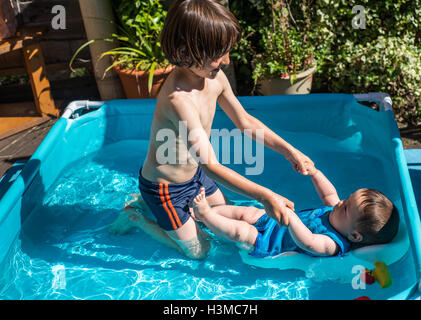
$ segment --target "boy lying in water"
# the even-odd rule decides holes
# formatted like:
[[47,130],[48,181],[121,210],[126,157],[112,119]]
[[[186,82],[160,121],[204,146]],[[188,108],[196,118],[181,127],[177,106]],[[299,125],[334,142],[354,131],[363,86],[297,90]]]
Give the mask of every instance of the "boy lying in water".
[[[192,203],[194,218],[202,222],[216,235],[243,244],[250,250],[250,254],[258,257],[273,256],[289,251],[295,251],[320,256],[330,256],[341,255],[356,247],[390,242],[397,233],[399,225],[399,215],[396,208],[390,200],[380,192],[372,189],[359,189],[345,200],[340,200],[334,187],[321,171],[314,168],[309,174],[316,189],[325,207],[300,211],[296,213],[289,209],[289,226],[281,226],[273,219],[268,217],[263,209],[252,207],[225,205],[210,207],[205,196],[205,189],[201,188],[199,193],[194,199]],[[176,243],[162,232],[156,224],[142,215],[137,213],[133,206],[126,206],[127,216],[122,216],[121,223],[114,224],[113,229],[120,234],[136,225],[156,239],[182,252]],[[143,210],[147,209],[140,200],[131,203],[140,206]]]

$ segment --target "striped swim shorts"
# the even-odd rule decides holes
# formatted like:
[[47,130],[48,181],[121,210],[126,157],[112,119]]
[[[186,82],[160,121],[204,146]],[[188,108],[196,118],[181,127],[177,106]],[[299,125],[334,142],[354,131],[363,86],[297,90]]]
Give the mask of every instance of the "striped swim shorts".
[[177,229],[186,223],[190,216],[189,205],[193,199],[199,192],[200,187],[205,187],[207,197],[213,194],[219,189],[216,183],[206,175],[199,166],[193,178],[186,182],[173,184],[153,182],[145,179],[142,175],[142,169],[140,169],[139,176],[139,187],[142,197],[156,218],[159,226],[168,231]]

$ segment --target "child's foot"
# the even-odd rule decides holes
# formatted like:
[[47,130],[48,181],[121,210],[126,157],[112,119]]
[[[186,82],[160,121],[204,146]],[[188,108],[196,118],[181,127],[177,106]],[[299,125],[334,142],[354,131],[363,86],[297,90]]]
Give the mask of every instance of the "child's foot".
[[116,220],[109,226],[109,231],[114,234],[118,234],[120,235],[128,233],[130,230],[136,226],[136,224],[133,218],[133,217],[136,213],[135,209],[133,208],[128,208],[126,209],[120,213]]
[[206,199],[205,190],[205,188],[201,187],[198,195],[193,199],[192,204],[193,206],[194,218],[199,221],[203,219],[205,215],[207,215],[211,210],[211,208],[208,203]]
[[134,199],[125,203],[125,207],[118,217],[109,227],[109,231],[114,234],[118,234],[120,235],[128,233],[132,228],[136,227],[145,219],[143,215],[146,211],[148,209],[146,204],[141,197],[134,197]]

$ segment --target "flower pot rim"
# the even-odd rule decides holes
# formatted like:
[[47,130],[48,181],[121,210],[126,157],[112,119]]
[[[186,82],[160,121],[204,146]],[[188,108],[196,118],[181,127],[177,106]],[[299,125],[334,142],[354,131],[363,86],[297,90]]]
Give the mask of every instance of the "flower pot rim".
[[[149,72],[149,70],[139,70],[123,68],[122,69],[119,65],[113,67],[115,71],[129,75],[135,75],[137,74],[139,76],[150,73]],[[172,71],[175,67],[174,65],[169,65],[163,68],[159,68],[154,70],[154,75],[158,75],[168,73]]]
[[[296,79],[296,80],[307,77],[308,76],[313,73],[314,73],[315,69],[316,71],[317,63],[315,62],[308,67],[310,68],[305,69],[305,70],[298,73],[297,72]],[[290,80],[290,76],[289,74],[285,77],[274,76],[266,77],[261,77],[260,80],[261,80],[268,79],[266,80],[275,79]]]

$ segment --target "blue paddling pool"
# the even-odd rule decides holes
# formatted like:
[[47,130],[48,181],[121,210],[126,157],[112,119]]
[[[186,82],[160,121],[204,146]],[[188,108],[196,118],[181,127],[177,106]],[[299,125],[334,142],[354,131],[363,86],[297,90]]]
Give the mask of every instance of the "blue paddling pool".
[[[156,100],[118,100],[103,102],[79,101],[72,102],[0,200],[0,299],[287,299],[354,299],[363,295],[375,299],[412,299],[420,296],[419,287],[421,276],[421,225],[402,145],[387,94],[361,95],[335,94],[317,94],[290,96],[238,97],[248,111],[297,148],[307,154],[334,184],[341,198],[346,198],[358,188],[366,187],[380,190],[394,202],[402,217],[398,234],[391,244],[368,247],[339,258],[292,257],[278,261],[252,261],[233,243],[214,237],[209,257],[202,261],[191,260],[151,239],[139,229],[124,235],[114,235],[107,231],[132,193],[138,193],[138,172],[147,151],[151,123]],[[220,161],[250,179],[294,201],[296,210],[320,206],[320,201],[309,178],[296,173],[282,156],[266,148],[263,158],[239,153],[234,142],[230,144],[228,156],[221,145],[213,142]],[[376,261],[387,263],[393,284],[383,290],[378,283],[364,286],[359,279],[358,267],[373,269]],[[235,126],[218,107],[212,128],[223,129],[230,135]],[[262,206],[256,202],[223,189],[224,193],[237,204]],[[380,108],[379,112],[363,105],[358,101],[375,101]],[[247,137],[239,136],[243,144],[248,143]],[[229,139],[234,140],[239,137],[232,135]]]

